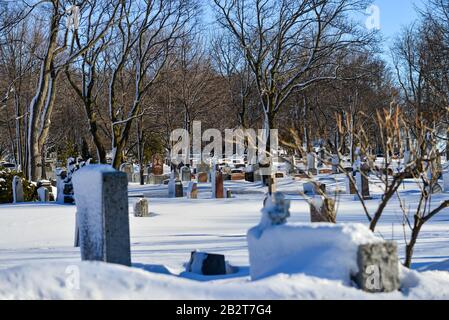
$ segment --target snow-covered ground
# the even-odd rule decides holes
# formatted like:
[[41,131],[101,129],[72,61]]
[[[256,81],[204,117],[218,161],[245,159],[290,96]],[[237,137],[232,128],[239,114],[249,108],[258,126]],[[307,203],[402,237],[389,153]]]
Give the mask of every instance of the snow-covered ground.
[[[232,190],[235,198],[224,200],[210,200],[210,185],[200,185],[200,200],[167,199],[167,186],[142,186],[130,184],[129,193],[131,244],[133,268],[93,263],[80,263],[79,249],[73,247],[76,206],[49,204],[34,204],[0,205],[0,298],[67,298],[212,299],[276,299],[291,298],[318,299],[437,298],[449,299],[449,233],[449,210],[445,210],[424,228],[416,248],[413,268],[422,271],[403,271],[404,292],[377,295],[367,294],[334,280],[326,280],[300,274],[288,275],[282,274],[251,283],[249,275],[249,264],[246,234],[249,229],[259,223],[265,189],[256,183],[238,182],[226,182],[226,187]],[[228,262],[239,271],[235,274],[219,277],[207,277],[185,272],[185,265],[194,249],[225,255]],[[379,225],[377,235],[386,239],[394,239],[399,243],[400,259],[404,257],[402,214],[395,199],[388,207]],[[306,201],[299,193],[302,189],[302,183],[288,178],[279,181],[278,190],[285,192],[292,201],[290,223],[309,222],[309,207]],[[366,218],[359,203],[353,196],[341,195],[339,199],[337,219],[339,223],[367,223]],[[151,218],[135,218],[132,214],[132,207],[137,197],[144,195],[150,197]],[[400,189],[407,206],[413,207],[417,204],[418,192],[413,190],[415,186],[410,180]],[[345,187],[340,178],[322,176],[323,181],[333,190]],[[71,288],[66,283],[73,272],[73,265],[80,276],[79,290]],[[373,200],[366,202],[371,212],[376,208],[379,198],[373,186]],[[447,193],[434,196],[435,206],[440,201],[447,198]],[[425,269],[434,270],[430,272],[421,272]]]

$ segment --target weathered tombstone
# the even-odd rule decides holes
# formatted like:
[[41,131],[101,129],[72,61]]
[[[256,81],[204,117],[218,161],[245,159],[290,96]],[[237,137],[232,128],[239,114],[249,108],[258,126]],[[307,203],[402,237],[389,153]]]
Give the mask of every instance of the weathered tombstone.
[[331,199],[320,196],[315,198],[311,200],[310,204],[310,208],[311,222],[314,223],[336,223],[336,218],[335,201]]
[[183,185],[181,181],[177,180],[175,183],[175,196],[176,198],[180,198],[184,197]]
[[111,167],[106,165],[92,165],[81,169],[74,175],[73,180],[77,210],[77,224],[79,228],[79,241],[81,252],[82,261],[100,261],[131,266],[130,245],[129,220],[128,211],[128,194],[127,189],[128,183],[126,174],[115,170]]
[[191,181],[191,172],[189,167],[185,166],[181,168],[181,179],[183,182],[187,182]]
[[208,181],[208,173],[206,172],[199,172],[197,175],[197,179],[198,183],[207,183]]
[[39,180],[37,183],[37,188],[43,187],[47,189],[49,191],[50,195],[53,191],[52,185],[52,181],[48,180]]
[[38,199],[41,202],[49,202],[50,200],[50,194],[47,188],[42,186],[43,187],[41,187],[37,189]]
[[213,193],[214,198],[219,199],[223,199],[225,195],[224,194],[224,184],[223,177],[221,172],[217,172],[215,176],[214,183],[215,188],[213,189],[214,191],[214,195]]
[[156,176],[164,175],[163,174],[163,169],[164,163],[162,157],[158,154],[157,154],[153,156],[152,163],[152,174]]
[[303,188],[304,194],[309,195],[321,195],[326,193],[326,185],[322,183],[318,182],[307,182],[303,184]]
[[210,276],[217,275],[226,275],[226,267],[225,256],[223,255],[205,253],[201,252],[193,251],[187,268],[188,272],[204,275]]
[[164,181],[168,179],[171,176],[163,175],[158,175],[150,174],[148,177],[148,184],[155,185],[160,185],[164,184]]
[[171,198],[175,198],[176,196],[176,182],[174,172],[172,172],[168,183],[168,197]]
[[308,173],[312,175],[316,175],[317,173],[316,159],[316,155],[313,153],[308,153],[307,156],[307,169]]
[[134,216],[137,217],[149,217],[149,211],[148,204],[148,200],[144,198],[140,198],[142,199],[138,199],[134,205]]
[[354,279],[360,289],[372,293],[389,292],[393,292],[400,289],[399,269],[399,263],[397,251],[397,244],[394,242],[381,242],[383,243],[378,243],[363,245],[359,246],[357,256],[358,272]]
[[196,182],[190,182],[188,186],[187,193],[187,197],[190,199],[197,199],[198,197],[198,187]]
[[196,172],[198,173],[209,172],[211,170],[209,165],[203,162],[201,162],[197,165],[197,169]]
[[134,171],[133,164],[129,163],[123,163],[120,167],[120,171],[125,173],[127,174],[127,178],[128,182],[133,182],[133,175]]
[[24,198],[23,183],[22,178],[18,176],[14,176],[13,179],[12,183],[13,199],[13,203],[15,203],[24,202]]

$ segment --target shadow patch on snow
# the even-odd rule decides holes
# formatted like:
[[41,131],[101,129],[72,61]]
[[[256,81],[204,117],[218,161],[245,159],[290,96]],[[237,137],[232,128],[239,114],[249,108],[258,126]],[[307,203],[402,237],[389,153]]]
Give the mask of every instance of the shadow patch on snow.
[[207,282],[211,281],[224,280],[239,278],[248,277],[249,275],[249,267],[242,267],[232,266],[228,265],[227,267],[231,269],[229,274],[224,275],[210,276],[202,275],[190,272],[185,271],[180,273],[178,277],[201,282]]
[[148,272],[161,274],[170,275],[175,275],[168,270],[166,266],[162,265],[153,265],[137,263],[133,263],[132,266],[134,268],[141,269]]

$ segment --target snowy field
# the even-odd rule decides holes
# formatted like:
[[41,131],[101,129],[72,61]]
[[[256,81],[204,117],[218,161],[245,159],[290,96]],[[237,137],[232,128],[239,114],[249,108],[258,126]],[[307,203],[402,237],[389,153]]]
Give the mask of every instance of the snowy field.
[[[424,298],[449,299],[449,210],[445,210],[424,228],[416,248],[413,268],[419,272],[402,270],[404,292],[374,295],[361,292],[338,281],[315,278],[301,274],[283,274],[251,283],[249,276],[249,263],[246,236],[247,230],[259,223],[265,189],[256,183],[238,182],[226,182],[225,187],[231,189],[235,198],[224,200],[210,200],[210,185],[200,185],[199,200],[177,199],[167,199],[167,186],[140,186],[136,184],[129,184],[129,199],[131,242],[133,268],[95,263],[80,263],[80,250],[73,247],[76,207],[71,205],[37,204],[0,205],[0,298],[43,299],[103,299],[323,299],[419,299]],[[206,277],[185,272],[185,265],[194,249],[214,253],[224,254],[228,263],[236,269],[236,274],[219,277]],[[388,240],[393,239],[399,243],[400,259],[404,257],[404,234],[402,224],[402,215],[397,200],[391,202],[380,222],[376,235]],[[310,222],[309,207],[306,201],[299,193],[302,189],[302,183],[286,178],[279,180],[278,191],[283,191],[292,202],[290,223]],[[353,196],[341,195],[339,199],[337,219],[339,223],[362,223],[366,225],[367,221],[360,204]],[[147,218],[134,218],[133,213],[133,204],[139,196],[149,197],[151,216]],[[413,190],[414,182],[405,182],[400,192],[408,207],[417,206],[418,192]],[[331,190],[345,189],[340,177],[319,176]],[[72,273],[74,265],[79,275],[79,288],[69,288],[66,282]],[[366,202],[372,213],[380,200],[373,186],[373,200]],[[448,197],[447,193],[434,196],[435,205]]]

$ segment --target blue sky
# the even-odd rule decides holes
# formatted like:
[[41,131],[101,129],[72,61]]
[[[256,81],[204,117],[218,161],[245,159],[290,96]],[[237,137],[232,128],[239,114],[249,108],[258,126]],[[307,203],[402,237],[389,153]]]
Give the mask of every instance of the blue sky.
[[422,8],[423,6],[423,0],[377,0],[373,3],[378,6],[380,11],[381,24],[380,22],[381,31],[387,43],[391,43],[391,42],[396,34],[401,31],[401,28],[408,25],[412,23],[417,19],[417,15],[415,10],[415,6]]
[[[408,26],[416,20],[418,16],[414,7],[422,8],[426,0],[374,0],[374,4],[380,9],[380,31],[383,37],[382,47],[384,51],[384,57],[389,62],[389,49],[395,37],[401,30],[404,26]],[[206,7],[206,19],[210,24],[214,19],[211,8],[212,1]]]

